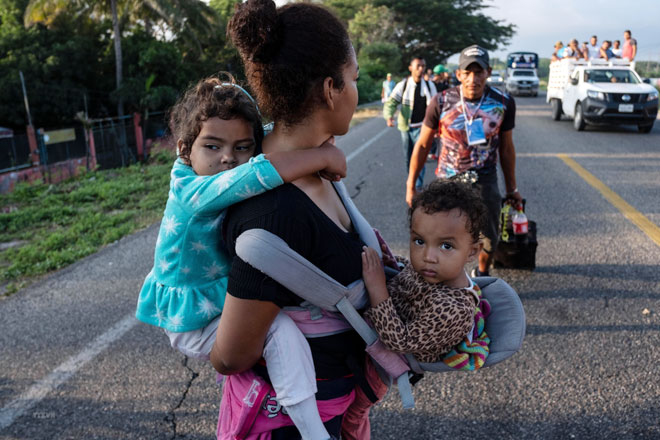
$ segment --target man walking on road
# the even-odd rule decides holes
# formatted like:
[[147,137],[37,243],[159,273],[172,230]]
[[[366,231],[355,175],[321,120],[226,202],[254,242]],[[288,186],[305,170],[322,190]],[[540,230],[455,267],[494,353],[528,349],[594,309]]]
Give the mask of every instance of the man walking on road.
[[512,134],[515,123],[515,101],[508,95],[486,84],[491,71],[488,52],[475,44],[463,50],[460,55],[457,76],[461,84],[436,95],[428,106],[422,128],[411,158],[406,195],[406,200],[409,205],[416,192],[416,181],[424,165],[435,134],[439,132],[441,149],[436,173],[437,178],[462,177],[469,180],[476,175],[483,199],[488,209],[488,224],[484,232],[484,250],[480,253],[478,267],[471,275],[476,276],[488,275],[497,243],[501,199],[497,179],[497,159],[499,154],[506,190],[506,198],[511,199],[515,205],[523,202],[516,184],[515,165],[516,160]]
[[[394,127],[394,117],[397,107],[402,104],[398,118],[397,127],[401,132],[403,148],[406,159],[406,168],[410,168],[410,160],[414,145],[419,137],[428,104],[431,102],[431,98],[437,93],[433,82],[424,80],[423,76],[426,64],[424,59],[416,57],[411,60],[409,67],[411,75],[398,83],[393,90],[384,106],[384,116],[389,127]],[[416,190],[421,190],[424,177],[424,168],[417,177]]]

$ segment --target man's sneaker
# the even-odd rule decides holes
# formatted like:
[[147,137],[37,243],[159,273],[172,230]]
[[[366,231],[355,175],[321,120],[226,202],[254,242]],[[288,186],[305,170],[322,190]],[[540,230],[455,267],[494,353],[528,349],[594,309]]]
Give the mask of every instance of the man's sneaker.
[[472,278],[484,276],[489,276],[489,273],[487,272],[480,272],[477,266],[471,271],[470,275]]

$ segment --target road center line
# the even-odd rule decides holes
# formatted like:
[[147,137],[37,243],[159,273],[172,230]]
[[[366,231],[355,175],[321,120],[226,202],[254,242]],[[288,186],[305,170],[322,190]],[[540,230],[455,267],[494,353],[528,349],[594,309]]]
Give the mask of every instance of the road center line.
[[599,192],[628,219],[640,229],[660,247],[660,228],[629,204],[622,198],[603,183],[566,154],[558,154],[557,156],[563,161],[582,178]]
[[36,383],[18,397],[11,401],[0,410],[0,430],[9,426],[17,419],[38,403],[52,391],[72,377],[76,372],[129,330],[137,324],[135,316],[131,313],[86,346],[82,351],[66,360],[48,375]]
[[[124,334],[138,323],[133,313],[125,317],[111,328],[86,346],[82,351],[66,360],[48,375],[40,380],[19,396],[0,409],[0,430],[10,426],[14,421],[36,405],[51,392],[63,383],[70,379],[77,371],[103,351],[112,343],[121,338]],[[370,140],[346,157],[347,163],[374,143],[390,130],[388,126]]]

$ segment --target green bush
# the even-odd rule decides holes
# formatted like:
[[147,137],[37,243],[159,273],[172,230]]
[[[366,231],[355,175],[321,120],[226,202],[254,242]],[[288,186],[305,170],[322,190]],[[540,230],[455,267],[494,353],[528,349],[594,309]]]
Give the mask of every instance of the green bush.
[[358,86],[359,98],[358,103],[362,104],[380,100],[381,94],[382,80],[377,80],[372,78],[368,75],[361,75],[358,81]]

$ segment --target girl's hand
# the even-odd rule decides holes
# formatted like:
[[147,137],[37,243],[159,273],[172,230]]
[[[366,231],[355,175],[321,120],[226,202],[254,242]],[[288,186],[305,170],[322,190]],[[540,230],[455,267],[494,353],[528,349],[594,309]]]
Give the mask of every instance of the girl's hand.
[[341,150],[334,145],[334,138],[331,138],[319,147],[319,150],[324,153],[326,167],[319,173],[322,177],[332,181],[336,181],[346,177],[346,173],[347,167],[345,155]]
[[364,246],[362,256],[362,269],[364,282],[369,295],[372,307],[374,307],[389,297],[386,286],[386,279],[381,260],[378,254],[374,249]]

